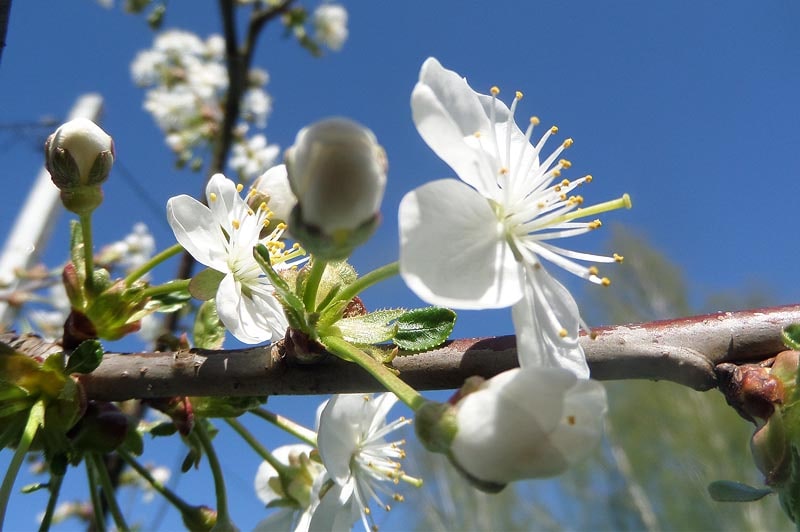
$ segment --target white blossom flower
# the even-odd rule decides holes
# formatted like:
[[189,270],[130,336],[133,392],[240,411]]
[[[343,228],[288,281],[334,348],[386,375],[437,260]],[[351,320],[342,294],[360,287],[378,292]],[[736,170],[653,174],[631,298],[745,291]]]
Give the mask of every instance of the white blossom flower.
[[321,463],[308,459],[314,448],[306,444],[294,444],[278,447],[272,453],[275,459],[284,464],[294,468],[297,476],[287,487],[290,493],[286,492],[274,467],[265,461],[260,464],[255,477],[254,485],[257,496],[267,507],[275,506],[275,511],[256,525],[255,531],[293,530],[296,532],[308,530],[311,516],[318,503],[314,489],[318,479],[324,475],[325,469]]
[[373,501],[386,510],[392,508],[381,499],[382,494],[400,503],[402,496],[390,490],[400,479],[419,486],[419,481],[405,475],[398,460],[406,456],[401,447],[404,441],[386,441],[387,434],[412,421],[402,417],[390,423],[386,423],[386,415],[398,399],[394,394],[385,393],[374,398],[370,395],[358,394],[335,395],[322,409],[318,424],[318,446],[320,455],[327,470],[326,479],[332,480],[334,485],[321,494],[321,499],[312,516],[311,530],[326,529],[334,530],[352,526],[359,516],[367,532],[371,530],[371,512],[368,504]]
[[338,4],[329,3],[327,4],[322,4],[315,9],[312,18],[316,39],[332,50],[339,51],[342,47],[348,36],[348,30],[347,26],[348,18],[348,14],[345,8]]
[[297,201],[291,189],[285,164],[271,167],[254,181],[251,188],[251,195],[266,198],[268,207],[273,213],[273,219],[285,221],[289,219],[290,213]]
[[592,282],[607,285],[609,280],[599,277],[597,268],[580,265],[575,260],[610,262],[622,259],[575,252],[552,245],[551,240],[578,235],[599,227],[600,221],[578,222],[574,220],[631,204],[627,195],[619,200],[581,209],[582,196],[569,194],[577,187],[592,180],[590,175],[572,181],[559,179],[561,170],[571,167],[569,161],[558,158],[573,142],[568,138],[554,152],[540,160],[543,144],[558,129],[552,126],[534,146],[529,140],[538,119],[532,118],[524,134],[514,122],[514,111],[523,94],[517,93],[510,109],[496,98],[499,90],[493,87],[491,96],[476,93],[459,74],[443,68],[435,58],[429,58],[423,65],[411,99],[414,122],[426,143],[450,166],[461,180],[447,179],[431,182],[407,194],[401,202],[399,216],[401,244],[400,269],[405,282],[418,296],[429,303],[467,309],[500,308],[512,305],[521,365],[547,365],[568,367],[580,377],[588,377],[588,367],[577,339],[581,321],[577,307],[569,292],[542,267],[542,258]]
[[[241,189],[220,173],[209,180],[206,191],[208,207],[187,195],[172,197],[167,204],[168,220],[178,242],[201,264],[225,274],[219,286],[215,299],[220,320],[235,337],[245,343],[258,343],[268,340],[275,341],[283,337],[288,325],[282,307],[274,295],[274,289],[253,257],[253,248],[260,240],[260,232],[268,221],[268,209],[264,206],[255,210],[249,208],[239,194]],[[272,265],[277,270],[293,266],[288,260],[301,254],[296,248],[284,253],[280,240],[286,225],[280,225],[267,238],[266,245],[274,255]]]
[[261,134],[257,134],[248,139],[244,139],[238,140],[234,143],[229,163],[230,167],[235,170],[243,181],[251,181],[268,169],[273,166],[280,153],[279,146],[272,144],[268,144],[266,137]]
[[570,371],[560,368],[534,368],[514,368],[485,381],[478,390],[468,394],[455,404],[458,429],[450,447],[452,459],[467,473],[476,480],[501,485],[518,480],[558,475],[588,455],[599,444],[603,431],[603,421],[607,406],[605,390],[598,381],[578,379]]

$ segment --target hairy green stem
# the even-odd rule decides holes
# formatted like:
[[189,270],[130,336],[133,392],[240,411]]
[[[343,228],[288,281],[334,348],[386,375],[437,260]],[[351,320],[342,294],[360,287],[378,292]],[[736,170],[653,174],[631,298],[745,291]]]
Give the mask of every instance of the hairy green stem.
[[93,250],[92,223],[91,214],[84,214],[79,216],[82,234],[86,278],[85,281],[85,288],[88,294],[94,295],[94,273]]
[[98,453],[91,453],[87,455],[87,459],[92,461],[97,478],[102,489],[104,499],[105,499],[113,519],[118,530],[125,531],[131,530],[127,525],[115,495],[116,491],[113,485],[104,461],[102,456]]
[[346,287],[337,295],[337,299],[349,301],[350,300],[367,288],[379,282],[398,274],[399,272],[399,263],[396,261],[380,267],[360,277],[353,283]]
[[106,528],[106,522],[104,512],[103,514],[102,502],[97,484],[95,468],[93,462],[87,457],[85,464],[90,493],[91,502],[93,513],[94,527],[99,532],[105,532]]
[[316,298],[318,291],[319,285],[327,265],[326,261],[314,258],[311,266],[311,270],[305,282],[303,297],[303,301],[305,306],[306,312],[314,312],[316,309]]
[[44,415],[44,402],[38,401],[31,407],[28,417],[21,439],[8,466],[0,491],[0,530],[3,530],[3,526],[5,515],[13,486],[26,454],[37,432],[43,423]]
[[233,531],[237,530],[230,518],[227,499],[227,495],[223,472],[212,442],[202,422],[199,422],[194,425],[193,433],[201,445],[207,457],[214,481],[215,486],[217,509],[217,521],[213,529],[215,531]]
[[225,420],[250,446],[255,452],[275,469],[279,476],[283,477],[288,471],[288,467],[275,458],[270,451],[263,446],[236,418],[225,418]]
[[57,475],[51,474],[50,480],[48,484],[49,496],[45,512],[40,525],[39,531],[44,532],[50,529],[56,506],[60,494],[60,490],[63,482],[64,475]]
[[424,397],[402,380],[392,371],[369,355],[337,336],[326,336],[320,340],[329,352],[343,359],[356,363],[368,372],[389,391],[394,393],[401,401],[415,411],[425,403]]
[[124,280],[126,286],[131,286],[136,281],[158,265],[181,252],[183,248],[180,244],[176,244],[155,255],[139,267],[132,271],[128,275]]
[[188,289],[191,279],[178,280],[170,281],[161,285],[148,287],[141,292],[142,297],[150,297]]
[[285,431],[313,447],[317,447],[317,440],[315,432],[283,416],[271,412],[262,408],[255,408],[249,412],[271,423],[277,427]]

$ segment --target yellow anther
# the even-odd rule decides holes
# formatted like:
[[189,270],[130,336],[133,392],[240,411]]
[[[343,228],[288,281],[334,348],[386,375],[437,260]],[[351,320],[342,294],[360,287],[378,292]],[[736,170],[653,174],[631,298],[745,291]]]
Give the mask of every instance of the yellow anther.
[[217,196],[215,192],[214,194],[213,192],[209,194],[209,200],[213,202],[217,200]]
[[591,275],[596,276],[599,274],[599,271],[597,267],[596,266],[592,266],[588,268],[588,271]]
[[593,176],[591,175],[587,175],[584,177],[584,181],[587,183],[591,183],[593,179]]
[[286,229],[287,227],[285,223],[281,222],[276,226],[276,230],[277,230],[281,231]]
[[602,226],[602,222],[598,219],[597,219],[588,223],[589,230],[590,229],[597,229],[601,227]]
[[564,159],[560,159],[562,160],[559,160],[559,165],[563,168],[567,169],[571,167],[572,165],[572,163],[568,160]]
[[521,100],[523,97],[523,93],[520,91],[516,91],[515,93],[515,97],[517,100]]
[[554,178],[560,177],[561,173],[559,169],[558,168],[554,168],[551,173]]
[[236,189],[238,193],[241,193],[244,187],[243,184],[240,183],[236,185]]
[[563,147],[566,148],[568,148],[572,146],[574,142],[572,138],[567,138],[563,143]]
[[569,186],[570,182],[568,179],[564,179],[560,184],[561,184],[561,186],[565,187]]
[[560,194],[559,199],[562,201],[566,201],[567,199],[567,195],[565,193],[561,193],[563,194]]
[[495,86],[492,86],[490,90],[490,91],[493,96],[497,96],[500,92],[500,91],[499,87]]
[[296,242],[292,245],[292,249],[295,250],[300,249],[300,244]]
[[363,510],[364,514],[369,515],[371,514],[371,511],[369,507],[364,507]]
[[266,202],[261,202],[259,206],[259,210],[266,211],[268,207],[267,206]]
[[393,500],[395,500],[397,502],[403,502],[404,500],[404,499],[403,495],[395,493],[394,495],[393,493]]
[[546,206],[545,202],[539,202],[537,205],[537,207],[541,209],[545,207]]
[[391,511],[391,506],[387,504],[384,507],[386,511]]
[[578,195],[574,196],[574,199],[577,204],[580,205],[584,203],[584,199],[581,195]]
[[561,338],[565,338],[568,336],[568,332],[566,329],[562,328],[558,333]]
[[601,280],[602,285],[605,286],[609,286],[611,285],[611,281],[609,278],[605,277]]
[[560,185],[556,185],[553,187],[555,192],[561,192],[562,189]]
[[253,215],[255,214],[253,210],[249,208],[248,209],[247,214],[249,215]]
[[624,259],[624,257],[623,256],[616,253],[614,253],[613,256],[614,260],[618,263],[622,263]]
[[575,425],[576,421],[576,420],[575,416],[571,415],[570,415],[568,416],[567,417],[567,423],[570,425]]
[[558,131],[558,127],[554,125],[550,129],[551,134],[556,134]]
[[506,175],[509,173],[509,169],[504,167],[501,167],[499,171],[500,175]]
[[534,126],[538,126],[540,123],[540,119],[537,117],[536,116],[532,116],[530,119],[530,123]]

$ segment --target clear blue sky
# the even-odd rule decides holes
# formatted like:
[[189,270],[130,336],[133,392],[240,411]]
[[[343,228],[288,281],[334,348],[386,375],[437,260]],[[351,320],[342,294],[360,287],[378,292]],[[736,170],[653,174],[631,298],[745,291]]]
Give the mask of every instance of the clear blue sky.
[[[800,301],[797,279],[797,199],[800,188],[800,98],[800,3],[790,0],[759,3],[737,0],[722,2],[679,0],[659,3],[610,0],[498,2],[413,0],[404,2],[344,2],[350,12],[350,37],[342,51],[315,60],[271,26],[257,51],[256,64],[270,71],[274,109],[265,132],[270,140],[287,148],[300,127],[329,115],[347,115],[371,127],[388,153],[390,170],[383,225],[376,237],[355,255],[353,262],[361,272],[397,258],[396,209],[403,193],[427,181],[453,174],[423,143],[410,120],[409,97],[423,59],[431,55],[466,77],[477,91],[498,85],[507,99],[518,89],[526,94],[518,109],[521,119],[534,114],[576,141],[569,154],[572,178],[590,172],[596,179],[583,193],[588,202],[601,201],[629,192],[635,209],[606,216],[603,221],[621,221],[646,236],[684,269],[697,302],[709,293],[760,281],[774,287],[779,303]],[[0,124],[35,121],[45,115],[63,117],[79,94],[96,90],[106,98],[103,126],[115,139],[119,159],[148,193],[145,203],[120,173],[113,173],[106,189],[107,202],[97,211],[98,241],[122,238],[136,221],[145,220],[155,233],[159,249],[173,243],[162,209],[170,195],[200,192],[199,176],[172,168],[172,157],[152,119],[142,109],[143,92],[130,82],[129,65],[136,52],[151,45],[152,33],[140,18],[102,9],[90,0],[63,2],[27,0],[14,2],[0,72]],[[41,163],[41,137],[0,132],[0,176],[7,208],[0,212],[0,227],[8,227]],[[202,37],[221,31],[215,2],[170,2],[165,27],[192,29]],[[512,333],[508,310],[490,314],[462,313],[456,333],[462,336]],[[241,527],[250,528],[261,516],[251,490],[252,475],[243,468],[233,495],[242,510]],[[374,306],[418,304],[399,281],[368,294],[368,304]],[[587,252],[608,252],[602,230],[576,244]],[[66,223],[61,225],[48,256],[52,264],[64,258]],[[9,528],[31,528],[32,513],[13,508]],[[32,498],[16,497],[11,503],[33,508]],[[237,458],[248,451],[229,451]]]

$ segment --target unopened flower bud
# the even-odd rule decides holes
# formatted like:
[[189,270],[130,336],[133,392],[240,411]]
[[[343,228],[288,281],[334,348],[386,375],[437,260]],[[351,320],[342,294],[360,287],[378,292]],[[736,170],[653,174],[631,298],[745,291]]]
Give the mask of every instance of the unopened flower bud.
[[254,210],[258,209],[262,203],[265,203],[271,212],[270,222],[287,222],[293,208],[297,201],[290,186],[285,165],[279,165],[271,168],[254,181],[247,199],[248,205]]
[[291,214],[288,229],[310,253],[327,260],[338,260],[346,258],[356,246],[364,242],[376,228],[380,218],[379,211],[386,183],[387,160],[384,151],[371,131],[357,123],[343,118],[333,118],[319,122],[300,131],[293,146],[287,150],[286,165],[291,188],[298,201]]
[[134,430],[128,417],[112,403],[90,401],[83,416],[73,428],[67,434],[75,448],[81,450],[105,453],[111,452],[124,442],[129,430]]
[[112,138],[91,120],[84,118],[77,118],[62,125],[48,138],[45,144],[46,167],[50,174],[54,184],[61,190],[62,201],[67,209],[78,214],[85,214],[95,209],[102,200],[102,192],[100,186],[107,178],[114,161],[114,144]]
[[596,381],[577,379],[574,374],[561,368],[541,367],[529,367],[509,370],[486,381],[476,390],[466,394],[455,403],[457,430],[449,449],[450,460],[477,488],[496,492],[509,482],[529,478],[547,477],[560,474],[587,455],[598,445],[602,435],[603,418],[607,408],[605,389]]

